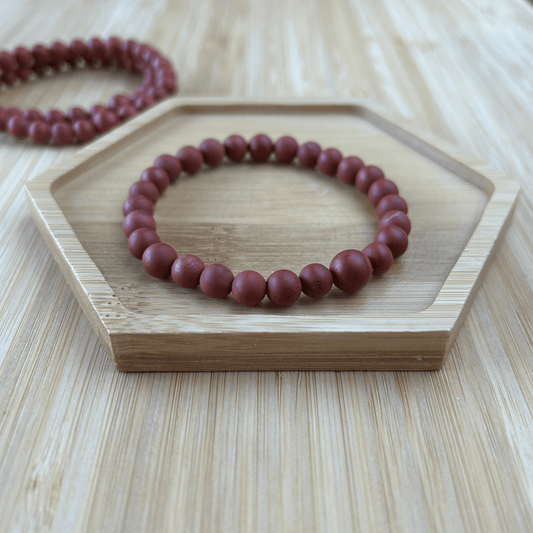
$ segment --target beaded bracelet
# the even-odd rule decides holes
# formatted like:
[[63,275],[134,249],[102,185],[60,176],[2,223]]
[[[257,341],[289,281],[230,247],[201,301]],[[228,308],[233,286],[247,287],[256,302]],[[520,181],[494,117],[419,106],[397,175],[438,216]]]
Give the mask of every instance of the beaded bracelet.
[[[387,271],[395,258],[401,256],[408,247],[408,235],[411,229],[407,204],[399,195],[397,186],[385,177],[381,169],[375,166],[364,166],[363,160],[352,156],[343,158],[341,152],[333,148],[322,150],[318,143],[308,142],[299,146],[294,138],[285,136],[273,143],[267,135],[255,135],[248,144],[243,137],[236,135],[229,136],[223,144],[214,139],[204,140],[199,147],[185,146],[179,150],[176,157],[167,154],[159,156],[152,167],[147,168],[129,190],[129,197],[123,205],[124,222],[123,227],[131,254],[142,261],[143,267],[149,275],[159,278],[171,277],[180,287],[195,288],[199,285],[204,294],[216,298],[225,298],[231,291],[236,301],[245,305],[258,305],[266,295],[277,306],[287,306],[295,302],[302,292],[309,297],[316,298],[326,295],[333,285],[349,294],[366,285],[372,275],[378,275]],[[316,167],[325,174],[337,177],[347,184],[354,185],[369,198],[379,217],[378,229],[373,242],[360,251],[344,250],[333,258],[328,268],[316,262],[305,266],[298,276],[290,270],[279,270],[271,274],[266,281],[260,273],[253,271],[244,271],[235,276],[227,266],[217,263],[205,266],[201,258],[190,254],[178,255],[172,246],[162,243],[156,231],[156,223],[153,217],[155,203],[171,182],[175,182],[183,170],[192,175],[199,171],[203,164],[214,167],[221,163],[224,156],[234,163],[241,162],[249,151],[253,162],[266,163],[273,151],[280,163],[290,164],[296,157],[302,166],[309,168]]]
[[40,44],[36,45],[30,50],[23,47],[17,47],[12,52],[0,51],[0,85],[9,86],[20,80],[25,83],[32,75],[43,76],[51,72],[84,66],[91,67],[111,67],[124,68],[132,72],[140,72],[144,76],[141,85],[129,95],[119,94],[111,97],[107,105],[94,105],[87,111],[80,107],[73,107],[65,113],[52,109],[43,114],[36,109],[22,110],[16,107],[0,107],[0,131],[7,131],[17,138],[22,139],[28,136],[37,144],[46,144],[52,139],[56,145],[65,145],[75,141],[82,143],[90,141],[96,134],[106,132],[148,107],[152,106],[159,100],[177,91],[176,75],[170,62],[152,47],[130,40],[122,41],[114,36],[104,42],[96,37],[88,41],[74,40],[68,45],[57,41],[46,47]]

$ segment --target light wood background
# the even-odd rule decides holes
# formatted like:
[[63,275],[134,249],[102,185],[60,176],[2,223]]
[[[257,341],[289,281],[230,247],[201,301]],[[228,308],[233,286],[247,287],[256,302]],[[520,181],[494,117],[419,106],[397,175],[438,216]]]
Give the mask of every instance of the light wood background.
[[[25,182],[75,150],[70,148],[38,147],[0,136],[0,532],[162,531],[331,532],[374,531],[527,532],[533,519],[533,296],[532,202],[533,198],[533,6],[525,0],[412,0],[229,2],[202,1],[194,2],[36,2],[11,0],[0,3],[1,47],[111,34],[148,40],[166,52],[179,71],[183,96],[372,98],[519,180],[522,190],[515,216],[443,370],[435,373],[209,373],[121,374],[114,370],[31,219],[22,188]],[[74,102],[87,105],[135,85],[130,77],[93,71],[64,75],[0,93],[0,104],[65,108]]]

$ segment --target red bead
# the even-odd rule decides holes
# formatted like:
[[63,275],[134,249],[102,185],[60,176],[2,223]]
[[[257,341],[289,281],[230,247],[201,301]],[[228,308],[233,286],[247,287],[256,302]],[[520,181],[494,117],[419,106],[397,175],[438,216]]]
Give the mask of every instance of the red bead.
[[293,272],[289,270],[278,270],[271,274],[267,281],[267,285],[266,294],[271,301],[276,305],[281,306],[288,306],[295,302],[299,298],[301,291],[301,283],[299,277]]
[[383,171],[378,167],[370,165],[372,166],[366,166],[360,169],[356,176],[355,186],[363,193],[367,194],[370,186],[376,181],[385,178]]
[[172,278],[177,285],[184,288],[196,288],[200,282],[200,277],[205,267],[205,266],[202,260],[196,256],[191,254],[185,254],[178,257],[172,266],[171,273]]
[[141,195],[146,197],[150,200],[155,204],[159,197],[159,191],[155,184],[151,182],[141,180],[134,183],[131,187],[129,191],[129,196]]
[[25,118],[18,116],[12,116],[7,123],[7,131],[12,135],[19,139],[25,138],[28,134],[28,126],[29,126],[28,122]]
[[137,115],[138,114],[137,110],[133,105],[130,104],[122,106],[116,110],[117,117],[121,120],[127,120]]
[[314,142],[307,142],[299,147],[297,153],[297,158],[301,165],[310,168],[314,168],[316,165],[318,157],[322,151],[320,145]]
[[62,42],[58,41],[54,41],[50,46],[50,51],[52,58],[52,62],[58,65],[63,62],[67,61],[70,57],[70,52],[68,46]]
[[400,228],[396,226],[387,226],[379,229],[374,238],[374,242],[385,244],[391,251],[394,258],[401,256],[408,249],[408,238],[406,233]]
[[136,210],[143,211],[153,216],[154,210],[154,205],[152,201],[146,197],[141,195],[136,195],[131,197],[130,197],[124,202],[123,207],[123,215],[126,216],[131,212]]
[[73,131],[79,143],[87,142],[93,139],[96,134],[96,130],[92,122],[86,119],[82,120],[78,120],[72,125]]
[[215,263],[205,267],[200,276],[200,287],[203,292],[209,296],[215,298],[225,298],[231,291],[232,284],[234,277],[230,269],[223,264]]
[[346,250],[337,254],[332,260],[329,267],[332,274],[334,285],[343,291],[351,293],[367,284],[372,273],[372,267],[369,258],[361,252],[356,250]]
[[284,136],[277,140],[275,144],[275,154],[277,158],[280,163],[290,164],[296,156],[298,148],[298,144],[296,140],[292,137],[288,136]]
[[89,110],[89,115],[94,118],[95,115],[101,112],[109,111],[107,110],[109,109],[105,106],[98,104],[94,104],[96,105],[92,105]]
[[395,183],[390,180],[386,179],[382,179],[372,183],[368,190],[368,197],[371,204],[376,207],[381,199],[386,196],[393,194],[398,194],[398,189]]
[[271,154],[273,150],[273,144],[270,138],[266,135],[262,134],[258,134],[251,139],[249,144],[249,148],[252,158],[254,162],[261,163],[267,161]]
[[168,173],[171,183],[175,181],[180,175],[182,171],[182,167],[180,161],[175,157],[167,154],[163,154],[156,159],[153,166],[163,168]]
[[145,271],[151,276],[164,279],[170,277],[172,265],[178,256],[175,250],[170,245],[162,243],[154,243],[145,250],[142,256],[142,261]]
[[23,111],[23,117],[29,121],[27,122],[43,121],[44,123],[45,119],[43,115],[42,114],[42,113],[35,109],[30,109]]
[[236,162],[241,162],[244,158],[246,154],[247,150],[247,144],[244,138],[238,135],[231,135],[226,139],[224,143],[226,155],[231,161]]
[[168,186],[170,181],[168,173],[162,168],[153,166],[155,167],[150,167],[143,172],[141,176],[141,181],[149,181],[155,184],[160,194],[164,192]]
[[86,43],[78,39],[75,39],[70,43],[69,48],[71,55],[69,62],[75,64],[75,59],[84,59],[90,65],[91,59],[91,55],[87,47]]
[[7,107],[0,110],[0,130],[6,130],[9,119],[15,116],[23,118],[23,113],[19,108],[11,107]]
[[404,212],[397,210],[393,211],[386,212],[382,217],[381,216],[378,225],[378,229],[388,226],[393,225],[397,226],[404,230],[407,235],[409,235],[411,230],[411,223],[409,218]]
[[133,256],[138,259],[142,259],[143,253],[150,245],[161,242],[157,233],[151,229],[145,228],[138,228],[129,235],[128,242],[128,249]]
[[109,109],[116,111],[119,108],[125,105],[130,105],[130,101],[127,95],[123,94],[119,94],[112,96],[109,100],[107,105]]
[[116,60],[121,53],[121,47],[120,49],[121,41],[116,37],[111,37],[105,42],[107,54],[108,57]]
[[356,176],[360,169],[363,168],[364,164],[362,160],[353,156],[345,158],[339,163],[337,170],[337,175],[340,180],[350,185],[354,185],[355,183]]
[[84,109],[80,107],[74,107],[70,109],[69,109],[66,114],[71,123],[73,123],[79,120],[87,120],[88,118],[88,112]]
[[66,145],[72,142],[74,137],[74,133],[73,129],[70,124],[62,123],[56,123],[51,126],[51,132],[53,141],[58,145]]
[[14,49],[13,54],[15,56],[17,63],[20,68],[28,68],[32,65],[34,60],[33,55],[30,50],[24,47],[18,47]]
[[86,44],[88,52],[93,60],[98,60],[102,61],[106,59],[107,55],[107,50],[105,45],[103,41],[98,38],[91,38]]
[[14,73],[20,80],[24,82],[28,80],[32,73],[32,70],[28,68],[23,68],[16,70]]
[[320,153],[317,159],[317,168],[324,173],[332,176],[336,174],[338,166],[342,159],[342,155],[340,151],[334,148],[328,148]]
[[51,110],[46,111],[44,115],[45,120],[51,125],[59,123],[66,123],[66,118],[64,113],[58,110],[53,109],[49,109]]
[[331,289],[333,282],[332,274],[328,268],[320,264],[314,263],[308,265],[302,269],[299,276],[303,293],[308,296],[314,298],[318,298],[327,294]]
[[52,54],[49,49],[44,46],[40,44],[38,44],[32,47],[32,53],[35,60],[35,64],[41,66],[49,66],[52,62]]
[[166,91],[162,88],[160,87],[150,86],[145,90],[145,94],[153,98],[155,100],[153,101],[158,101],[162,99],[167,95]]
[[110,110],[96,112],[93,116],[93,122],[97,130],[102,133],[108,131],[118,125],[119,121],[118,116],[114,112]]
[[129,213],[125,218],[123,224],[123,229],[124,233],[128,238],[137,228],[147,228],[156,231],[156,223],[153,217],[146,212],[137,210]]
[[203,156],[203,158],[206,164],[212,167],[219,165],[223,158],[225,154],[225,149],[223,145],[218,141],[214,139],[206,139],[200,144],[199,148]]
[[8,85],[10,85],[14,84],[17,80],[18,79],[16,74],[14,73],[16,72],[9,72],[11,73],[4,74],[2,77],[2,82]]
[[393,261],[393,255],[389,248],[384,244],[375,242],[368,245],[363,249],[363,253],[369,258],[372,266],[372,275],[377,276],[389,270]]
[[381,199],[376,208],[377,215],[381,218],[386,212],[397,210],[402,211],[407,214],[408,212],[408,207],[406,201],[401,197],[397,195],[388,195]]
[[237,302],[249,306],[254,306],[260,303],[263,299],[266,293],[266,282],[263,276],[257,272],[253,271],[243,271],[236,276],[232,284],[232,294]]
[[28,129],[28,134],[32,141],[38,144],[45,144],[49,142],[51,138],[51,129],[50,125],[45,122],[38,121],[31,123]]
[[6,51],[0,51],[0,69],[5,73],[9,73],[16,70],[19,65],[15,56],[15,55]]
[[177,158],[180,162],[184,171],[192,175],[196,173],[201,167],[203,163],[203,156],[199,149],[192,146],[185,146],[179,150],[177,154]]
[[133,103],[135,108],[139,111],[152,106],[155,104],[155,100],[151,97],[143,93],[140,93],[134,101]]

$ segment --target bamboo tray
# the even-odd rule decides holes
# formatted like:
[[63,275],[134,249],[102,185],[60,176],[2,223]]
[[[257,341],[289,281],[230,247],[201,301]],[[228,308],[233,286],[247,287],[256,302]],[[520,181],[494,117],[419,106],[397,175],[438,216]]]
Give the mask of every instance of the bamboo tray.
[[[166,101],[102,138],[29,183],[26,189],[33,216],[70,286],[119,371],[278,370],[433,370],[441,367],[507,225],[518,194],[517,183],[478,163],[453,147],[368,102],[252,102],[176,98]],[[261,131],[275,138],[288,133],[301,142],[313,140],[382,167],[408,201],[413,228],[407,253],[394,262],[392,269],[352,296],[335,289],[318,301],[302,296],[295,305],[280,310],[266,300],[253,309],[237,304],[232,297],[215,301],[197,290],[181,289],[171,282],[151,278],[128,252],[121,209],[129,188],[157,156],[210,137],[221,139],[236,132],[248,138]],[[237,273],[248,268],[267,275],[283,267],[298,272],[310,262],[327,264],[337,252],[350,248],[361,249],[372,240],[377,226],[376,212],[356,189],[330,177],[295,166],[272,165],[226,164],[178,180],[160,199],[155,210],[159,236],[181,253],[195,253],[207,263],[222,262]]]

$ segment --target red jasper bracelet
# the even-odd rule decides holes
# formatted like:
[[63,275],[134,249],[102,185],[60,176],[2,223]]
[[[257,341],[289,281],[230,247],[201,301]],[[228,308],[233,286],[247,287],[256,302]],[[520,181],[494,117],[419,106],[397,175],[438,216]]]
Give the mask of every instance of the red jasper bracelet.
[[[317,143],[308,142],[299,146],[294,138],[285,136],[273,143],[267,135],[255,135],[248,144],[243,137],[236,135],[229,136],[223,144],[213,139],[204,140],[199,147],[185,146],[178,151],[177,156],[161,155],[155,160],[154,165],[143,172],[140,180],[133,184],[123,208],[124,219],[123,230],[128,239],[128,247],[133,256],[141,260],[146,273],[159,278],[171,277],[182,288],[195,288],[199,285],[204,294],[217,298],[225,298],[231,291],[237,302],[247,305],[258,305],[266,295],[277,306],[286,306],[295,302],[302,292],[313,299],[326,295],[334,285],[349,294],[366,285],[372,275],[382,274],[389,269],[394,258],[401,256],[407,250],[411,225],[405,200],[398,195],[398,189],[377,166],[365,166],[361,159],[352,156],[343,158],[342,153],[332,147],[323,151]],[[198,172],[204,163],[212,167],[219,165],[225,156],[236,164],[244,159],[248,151],[253,161],[259,163],[267,161],[273,152],[280,163],[290,164],[296,157],[302,166],[318,169],[326,174],[337,177],[349,185],[355,185],[362,193],[367,194],[379,217],[378,229],[373,242],[360,251],[348,250],[337,253],[328,267],[315,263],[305,266],[298,276],[290,270],[277,270],[266,279],[256,271],[244,271],[235,276],[227,266],[218,263],[205,266],[201,259],[191,254],[178,255],[170,245],[162,243],[156,231],[156,223],[153,217],[155,203],[170,184],[176,181],[182,171],[192,174]]]
[[0,131],[7,131],[17,138],[22,139],[28,136],[37,144],[46,144],[52,139],[55,144],[64,145],[74,142],[83,143],[89,141],[98,133],[106,132],[144,109],[153,105],[159,100],[177,91],[177,79],[171,63],[152,47],[130,40],[122,41],[113,36],[104,42],[96,37],[88,41],[74,40],[68,46],[58,40],[48,47],[38,44],[30,50],[19,46],[11,52],[0,50],[0,85],[9,86],[20,80],[25,83],[32,75],[43,76],[51,72],[84,66],[91,67],[116,67],[142,73],[143,81],[136,91],[128,95],[120,94],[113,96],[108,102],[107,106],[95,105],[87,111],[79,107],[73,107],[65,113],[52,109],[43,114],[36,109],[22,110],[16,107],[0,107]]

